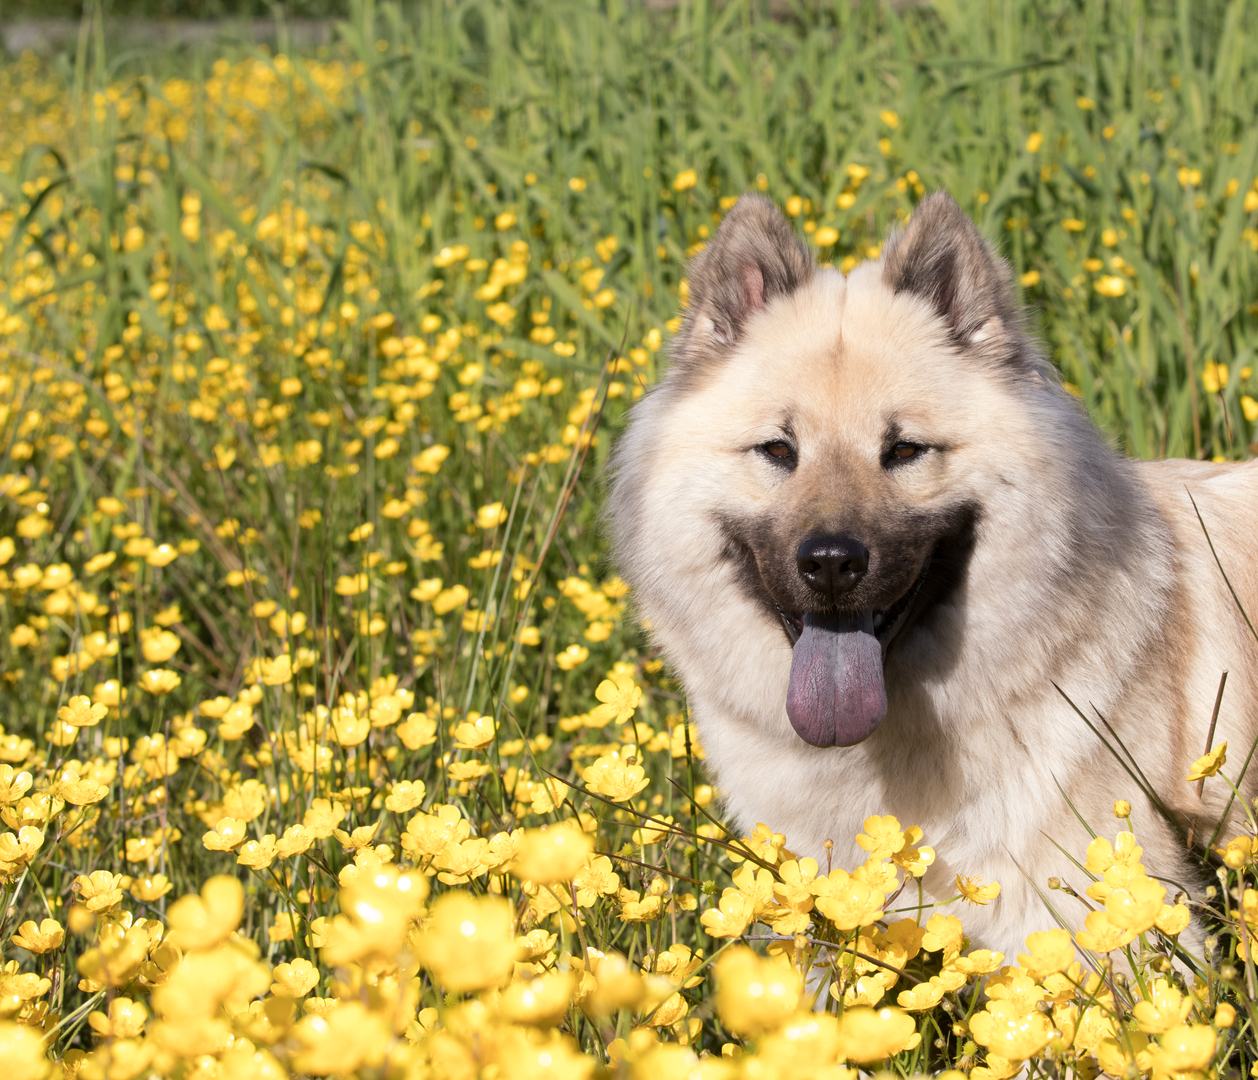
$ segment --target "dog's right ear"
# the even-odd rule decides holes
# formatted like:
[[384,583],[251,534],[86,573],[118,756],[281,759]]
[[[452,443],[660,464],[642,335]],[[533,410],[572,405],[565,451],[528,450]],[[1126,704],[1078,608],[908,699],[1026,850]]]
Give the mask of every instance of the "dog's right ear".
[[688,272],[689,304],[682,327],[672,347],[673,358],[679,363],[696,363],[725,353],[737,343],[749,317],[779,297],[791,294],[810,279],[816,270],[810,254],[796,238],[787,220],[766,197],[754,194],[743,195],[718,228],[715,236],[691,263]]

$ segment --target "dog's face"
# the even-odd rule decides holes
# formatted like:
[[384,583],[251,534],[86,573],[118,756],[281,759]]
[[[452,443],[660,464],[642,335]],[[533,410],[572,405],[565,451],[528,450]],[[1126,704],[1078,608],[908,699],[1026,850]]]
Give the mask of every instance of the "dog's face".
[[[683,473],[693,464],[687,486],[713,522],[711,559],[732,564],[737,585],[794,646],[787,712],[799,736],[816,746],[849,745],[871,735],[887,710],[883,663],[889,649],[958,585],[991,485],[1001,483],[999,452],[1011,384],[1032,375],[1014,319],[1004,268],[992,258],[973,226],[946,196],[926,201],[881,261],[858,268],[849,278],[813,267],[778,213],[762,200],[741,201],[691,271],[691,301],[670,374],[680,403],[659,450]],[[1023,365],[1017,376],[992,378],[992,365]]]

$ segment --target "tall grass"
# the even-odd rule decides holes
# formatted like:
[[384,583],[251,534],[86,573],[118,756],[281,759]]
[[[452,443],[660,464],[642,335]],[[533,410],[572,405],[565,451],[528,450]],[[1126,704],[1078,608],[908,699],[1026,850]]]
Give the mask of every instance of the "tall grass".
[[[1255,63],[1248,5],[1048,3],[798,5],[769,18],[761,4],[484,3],[359,6],[320,55],[110,53],[101,13],[85,21],[76,55],[0,67],[0,306],[0,755],[2,947],[19,965],[0,976],[0,1046],[18,1020],[88,1079],[223,1068],[345,1073],[387,1068],[441,1076],[489,1030],[500,1047],[469,1070],[520,1063],[513,1038],[584,1076],[598,1064],[643,1075],[704,1050],[711,1073],[784,1058],[783,1034],[710,990],[721,890],[751,895],[730,854],[680,690],[634,626],[598,532],[599,473],[628,405],[653,381],[684,296],[685,260],[745,189],[777,198],[826,262],[850,269],[931,189],[949,189],[1008,258],[1064,378],[1129,453],[1245,458],[1254,437]],[[1125,945],[1130,981],[1096,951],[1052,992],[1103,1035],[1030,1050],[1043,1069],[1145,1068],[1247,1068],[1252,1059],[1253,967],[1232,938],[1217,939],[1187,994],[1199,1054],[1150,1043],[1129,1010],[1172,970],[1174,918]],[[857,1009],[856,975],[905,970],[885,991],[950,984],[933,1003],[911,991],[908,1028],[838,1031],[813,1062],[892,1060],[897,1071],[1014,1068],[971,1029],[983,959],[957,984],[949,922],[917,956],[819,912],[787,960]],[[416,907],[379,941],[354,922],[361,870],[382,876],[380,911],[400,903],[389,865],[412,865],[436,892],[510,898],[517,932],[536,931],[516,977],[558,980],[554,1015],[488,996],[489,1029],[466,1002],[459,967],[491,971],[501,951],[458,966],[398,959]],[[299,1021],[280,990],[207,991],[202,1012],[159,985],[227,971],[226,935],[237,925],[248,962],[314,961],[314,1000]],[[574,820],[614,859],[580,904],[526,829]],[[208,886],[204,908],[166,903],[216,874],[240,875],[249,904]],[[766,831],[751,841],[752,863],[782,885],[783,840]],[[16,926],[56,918],[71,932],[46,950],[28,932],[10,949]],[[755,917],[789,936],[810,922],[773,902]],[[1249,855],[1236,843],[1222,884],[1242,889]],[[730,947],[721,984],[736,987],[752,962]],[[601,971],[594,950],[623,953],[634,972]],[[1214,915],[1242,935],[1254,903]],[[836,866],[863,860],[850,837],[836,837]],[[1004,978],[1064,976],[1033,964]],[[192,959],[176,970],[163,931]],[[835,966],[831,946],[865,953]]]

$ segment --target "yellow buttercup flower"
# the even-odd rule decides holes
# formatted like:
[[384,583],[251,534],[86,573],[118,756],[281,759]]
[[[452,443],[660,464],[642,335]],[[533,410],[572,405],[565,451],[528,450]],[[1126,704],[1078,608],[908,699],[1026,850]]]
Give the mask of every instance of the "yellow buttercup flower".
[[492,716],[470,712],[466,720],[456,726],[454,731],[455,745],[458,749],[479,750],[493,744],[497,729]]
[[630,675],[618,674],[612,678],[603,680],[595,690],[595,696],[601,704],[590,711],[590,726],[602,726],[608,723],[623,723],[632,717],[642,698],[642,691]]
[[27,771],[15,771],[12,766],[5,764],[0,764],[0,805],[10,805],[19,801],[31,788],[34,782],[32,774]]
[[131,1039],[141,1034],[148,1019],[148,1010],[143,1004],[126,997],[119,996],[110,1001],[108,1014],[98,1011],[92,1012],[88,1018],[89,1025],[95,1034],[104,1038],[119,1039]]
[[840,1023],[840,1044],[838,1057],[861,1064],[869,1064],[916,1047],[921,1040],[912,1016],[898,1009],[885,1007],[877,1010],[865,1006],[846,1009]]
[[1169,936],[1176,936],[1186,928],[1191,920],[1191,913],[1189,908],[1181,903],[1174,905],[1163,905],[1155,921],[1155,925],[1159,931]]
[[12,942],[20,948],[37,955],[53,951],[61,947],[65,937],[65,930],[59,922],[52,918],[44,918],[38,925],[32,920],[25,921],[11,937]]
[[1105,908],[1109,920],[1113,925],[1138,934],[1152,928],[1161,912],[1166,891],[1160,884],[1150,878],[1143,876],[1132,881],[1125,887],[1116,888],[1106,897]]
[[173,885],[164,874],[154,874],[154,875],[133,879],[130,889],[132,896],[143,902],[154,903],[173,889]]
[[396,813],[404,813],[416,808],[421,804],[425,795],[425,786],[422,780],[411,781],[401,781],[393,785],[390,793],[385,800],[385,808]]
[[754,919],[755,913],[754,901],[744,895],[737,889],[727,888],[723,892],[716,908],[711,908],[703,912],[700,917],[701,924],[710,936],[717,937],[737,937],[742,935]]
[[182,949],[200,951],[209,949],[225,940],[238,926],[244,910],[244,890],[234,877],[214,876],[205,882],[199,895],[191,894],[184,896],[169,907],[168,918],[171,934]]
[[691,189],[697,184],[698,177],[697,172],[694,168],[688,168],[678,173],[673,182],[672,186],[674,191],[681,192]]
[[1137,936],[1137,932],[1119,926],[1112,921],[1106,911],[1091,911],[1085,919],[1085,930],[1076,933],[1076,940],[1080,946],[1093,952],[1104,953],[1111,952],[1129,943]]
[[1156,1071],[1162,1075],[1188,1073],[1204,1068],[1213,1059],[1216,1042],[1216,1034],[1208,1025],[1180,1025],[1171,1028],[1159,1037],[1159,1049],[1151,1055]]
[[77,727],[85,727],[97,725],[108,713],[108,707],[104,704],[93,704],[90,698],[84,695],[70,698],[69,702],[58,710],[57,716],[59,720]]
[[212,830],[204,834],[203,841],[205,847],[212,851],[231,851],[243,843],[247,837],[245,822],[229,817],[222,817]]
[[817,877],[813,887],[817,894],[815,908],[840,930],[845,931],[874,922],[882,917],[884,894],[838,867],[825,877]]
[[615,753],[598,757],[594,764],[583,770],[582,777],[591,791],[618,802],[628,800],[646,788],[650,782],[642,765],[628,762]]
[[167,543],[163,543],[156,546],[145,555],[145,561],[151,566],[159,568],[166,566],[177,558],[180,554],[176,547]]
[[262,683],[268,686],[280,686],[289,684],[293,678],[293,668],[292,657],[286,653],[274,658],[259,658],[259,676]]
[[1144,850],[1136,844],[1134,833],[1125,831],[1119,833],[1113,846],[1105,838],[1097,837],[1088,845],[1085,869],[1091,874],[1103,874],[1113,866],[1138,866]]
[[111,910],[118,906],[124,898],[120,875],[116,875],[104,870],[98,870],[89,875],[80,875],[75,879],[74,886],[78,894],[79,902],[94,914]]
[[908,1012],[921,1011],[926,1011],[934,1008],[942,999],[945,992],[944,986],[935,979],[920,983],[908,990],[902,991],[897,995],[897,1004]]
[[568,820],[554,826],[526,831],[520,841],[518,852],[508,869],[519,878],[543,885],[570,881],[582,870],[594,848],[594,838],[583,831],[576,822]]
[[571,644],[564,651],[556,655],[555,661],[562,671],[570,671],[585,661],[589,655],[589,649],[578,644]]
[[1162,1034],[1183,1023],[1192,1009],[1193,1003],[1191,996],[1181,995],[1175,987],[1163,979],[1157,979],[1146,993],[1145,999],[1136,1003],[1131,1012],[1141,1031],[1153,1034]]
[[113,551],[101,553],[91,558],[84,564],[83,571],[86,574],[95,574],[105,569],[114,563],[117,557],[117,553]]
[[961,922],[956,916],[939,914],[934,914],[927,922],[921,944],[924,950],[930,952],[941,952],[946,959],[959,954],[963,943],[963,930]]
[[947,962],[946,969],[958,972],[968,976],[978,976],[990,974],[998,970],[1004,961],[1004,953],[983,949],[973,951],[965,956],[956,956]]
[[93,804],[102,800],[110,789],[105,785],[98,783],[89,776],[81,777],[74,770],[67,769],[62,771],[52,789],[55,796],[74,806],[84,806]]
[[881,816],[875,815],[865,819],[864,826],[865,832],[857,835],[856,840],[858,845],[876,859],[886,859],[898,852],[905,846],[906,838],[897,819],[893,815]]
[[139,679],[139,686],[146,692],[155,696],[163,696],[171,692],[181,684],[182,680],[178,674],[167,669],[150,669],[142,674]]
[[334,586],[334,592],[340,596],[352,597],[367,591],[369,584],[368,576],[365,572],[352,575],[345,575],[339,576]]
[[1032,933],[1026,938],[1027,954],[1019,954],[1018,960],[1034,980],[1041,981],[1048,975],[1066,970],[1075,959],[1075,947],[1068,930],[1058,928],[1048,931]]
[[429,971],[437,984],[454,994],[500,986],[510,977],[516,957],[510,905],[505,900],[494,897],[474,898],[466,893],[455,891],[444,894],[437,900],[426,923],[413,940],[413,949],[418,962]]
[[493,502],[480,507],[476,513],[476,526],[483,530],[492,530],[507,520],[508,513],[501,502]]
[[181,642],[177,635],[159,627],[155,627],[140,634],[141,642],[141,650],[145,660],[151,663],[162,663],[174,656],[181,646]]
[[904,846],[892,856],[892,862],[915,877],[922,877],[935,859],[934,849],[928,846],[913,846],[924,836],[921,827],[912,826],[904,831]]
[[1227,743],[1225,741],[1194,761],[1186,778],[1186,782],[1193,782],[1216,775],[1226,762],[1226,755]]
[[715,1003],[723,1024],[733,1033],[741,1035],[756,1035],[775,1029],[795,1013],[802,989],[800,977],[786,957],[760,957],[748,947],[739,945],[725,950],[717,960],[714,970],[717,987]]
[[319,971],[309,960],[299,957],[290,962],[282,963],[275,966],[272,972],[273,981],[270,992],[277,997],[298,998],[303,997],[318,984],[320,977]]
[[972,904],[984,906],[999,895],[1001,888],[998,882],[992,882],[984,884],[976,877],[957,875],[955,880],[962,899]]
[[970,1030],[975,1041],[1008,1061],[1022,1061],[1033,1056],[1046,1046],[1055,1032],[1047,1016],[1038,1012],[1023,1013],[1014,1003],[1004,1000],[988,1001],[985,1011],[974,1014],[970,1022]]

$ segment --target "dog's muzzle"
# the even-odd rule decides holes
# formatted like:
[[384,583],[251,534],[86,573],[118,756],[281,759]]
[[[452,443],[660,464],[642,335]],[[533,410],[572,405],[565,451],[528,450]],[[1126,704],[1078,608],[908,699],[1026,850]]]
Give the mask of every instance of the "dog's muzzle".
[[[779,608],[782,624],[794,646],[786,706],[789,720],[799,736],[814,747],[851,746],[871,736],[887,714],[883,661],[888,645],[903,628],[932,561],[929,557],[910,588],[889,608],[846,614],[827,612],[789,615]],[[856,549],[831,542],[820,554],[800,548],[800,574],[808,582],[807,569],[819,580],[809,586],[821,594],[823,586],[833,596],[850,590],[867,569],[867,552],[857,543]]]

